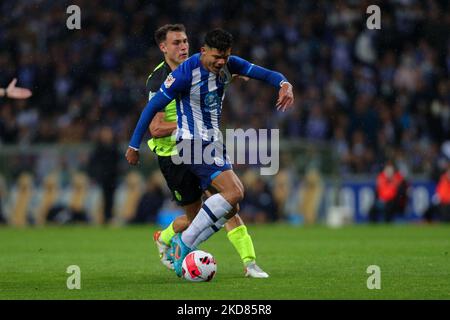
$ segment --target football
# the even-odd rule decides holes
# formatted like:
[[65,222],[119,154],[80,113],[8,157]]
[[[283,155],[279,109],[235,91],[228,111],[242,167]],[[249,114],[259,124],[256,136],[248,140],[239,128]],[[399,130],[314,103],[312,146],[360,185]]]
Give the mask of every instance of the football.
[[217,270],[217,266],[216,262],[214,258],[210,253],[200,250],[195,250],[188,254],[183,261],[182,266],[182,274],[185,279],[189,281],[198,282],[209,281],[213,279],[215,275]]

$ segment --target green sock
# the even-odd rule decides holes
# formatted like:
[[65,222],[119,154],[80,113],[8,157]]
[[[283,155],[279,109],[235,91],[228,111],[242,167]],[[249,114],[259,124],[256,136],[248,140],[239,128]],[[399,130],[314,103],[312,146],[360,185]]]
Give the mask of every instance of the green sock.
[[160,238],[166,245],[170,245],[171,239],[174,237],[175,233],[174,229],[173,228],[173,221],[168,227],[161,232]]
[[227,236],[229,240],[233,245],[240,256],[244,264],[245,264],[256,259],[255,251],[252,240],[250,236],[247,231],[246,225],[242,225],[235,228],[227,233]]

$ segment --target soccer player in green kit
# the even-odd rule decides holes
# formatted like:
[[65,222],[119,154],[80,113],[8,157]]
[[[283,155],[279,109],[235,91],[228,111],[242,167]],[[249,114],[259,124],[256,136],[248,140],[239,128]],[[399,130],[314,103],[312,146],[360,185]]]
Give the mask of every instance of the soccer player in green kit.
[[[174,199],[184,210],[185,214],[176,218],[165,230],[155,232],[154,239],[160,254],[161,261],[168,269],[173,269],[172,262],[168,254],[172,237],[177,233],[181,232],[187,228],[202,206],[202,192],[199,179],[183,164],[177,165],[172,162],[171,156],[177,153],[175,138],[173,134],[177,128],[177,116],[175,99],[165,107],[164,112],[157,113],[150,125],[150,130],[152,137],[148,142],[150,149],[157,154],[159,165]],[[155,33],[155,40],[164,55],[164,61],[159,64],[150,75],[147,81],[147,88],[150,100],[170,73],[189,57],[189,45],[184,25],[178,24],[168,24],[158,29]],[[259,278],[266,278],[270,276],[256,264],[256,256],[252,240],[241,218],[237,214],[225,224],[227,237],[239,254],[243,262],[246,277]],[[218,230],[205,230],[207,237]]]

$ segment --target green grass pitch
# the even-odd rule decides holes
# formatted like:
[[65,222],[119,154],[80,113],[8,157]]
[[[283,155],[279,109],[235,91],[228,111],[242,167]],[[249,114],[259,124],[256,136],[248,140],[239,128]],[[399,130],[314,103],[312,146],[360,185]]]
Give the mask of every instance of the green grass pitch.
[[[450,226],[436,225],[350,226],[338,229],[329,229],[325,227],[298,227],[280,224],[248,226],[256,248],[258,262],[270,275],[270,279],[248,279],[243,277],[243,265],[223,231],[215,235],[200,248],[215,255],[218,265],[218,272],[214,280],[208,283],[192,283],[177,278],[174,272],[168,270],[160,264],[151,236],[156,226],[120,227],[55,227],[20,229],[0,227],[0,299],[179,299],[183,300],[200,299],[295,299],[450,299]],[[66,282],[69,275],[65,271],[69,265],[78,265],[81,269],[81,290],[67,290]],[[368,265],[378,265],[381,270],[381,289],[369,290],[366,283],[370,275],[366,272]]]

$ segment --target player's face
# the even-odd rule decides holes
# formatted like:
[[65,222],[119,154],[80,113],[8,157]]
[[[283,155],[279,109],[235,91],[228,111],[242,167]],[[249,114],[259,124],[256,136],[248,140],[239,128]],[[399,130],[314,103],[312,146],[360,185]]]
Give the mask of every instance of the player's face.
[[231,54],[231,47],[225,51],[219,51],[218,49],[205,46],[201,50],[204,59],[202,59],[207,70],[216,74],[218,74],[228,61],[229,57]]
[[169,31],[166,36],[166,40],[160,44],[161,51],[165,54],[166,58],[177,64],[180,64],[188,58],[189,52],[189,45],[188,41],[187,36],[184,32],[179,32]]

